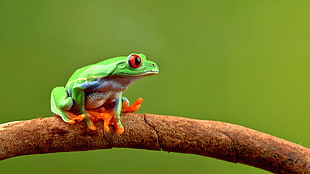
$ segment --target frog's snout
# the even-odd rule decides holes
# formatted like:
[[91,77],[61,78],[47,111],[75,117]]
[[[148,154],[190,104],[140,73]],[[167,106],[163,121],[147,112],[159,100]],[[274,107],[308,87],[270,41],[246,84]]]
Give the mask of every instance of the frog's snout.
[[152,71],[155,72],[159,72],[159,69],[156,63],[155,62],[151,62],[150,66],[152,67]]

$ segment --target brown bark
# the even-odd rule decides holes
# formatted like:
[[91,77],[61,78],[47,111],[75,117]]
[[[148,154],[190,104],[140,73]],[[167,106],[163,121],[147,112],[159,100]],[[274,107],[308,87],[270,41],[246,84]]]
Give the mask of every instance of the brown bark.
[[58,117],[40,118],[31,120],[6,123],[0,125],[0,159],[5,159],[16,156],[32,154],[89,150],[96,149],[105,149],[115,147],[120,147],[167,151],[171,152],[188,153],[202,155],[237,163],[241,163],[253,166],[277,173],[310,173],[310,150],[301,146],[270,135],[237,125],[215,121],[197,120],[171,116],[132,113],[122,115],[122,120],[125,130],[123,134],[117,135],[112,127],[110,132],[103,132],[103,122],[96,123],[98,130],[94,131],[88,130],[84,122],[71,125],[65,123]]

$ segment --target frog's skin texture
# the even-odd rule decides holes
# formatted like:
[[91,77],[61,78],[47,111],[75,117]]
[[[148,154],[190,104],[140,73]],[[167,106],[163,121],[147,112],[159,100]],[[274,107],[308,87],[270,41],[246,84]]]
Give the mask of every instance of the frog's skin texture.
[[157,74],[159,71],[158,67],[155,62],[146,59],[145,54],[139,54],[133,53],[128,56],[122,56],[109,59],[90,65],[81,68],[75,71],[68,81],[65,87],[56,87],[52,90],[51,97],[51,111],[55,114],[61,117],[63,121],[72,124],[85,120],[90,130],[97,130],[93,122],[104,120],[104,130],[109,132],[109,125],[114,125],[118,134],[123,133],[124,129],[121,123],[120,118],[121,112],[133,112],[139,109],[142,102],[142,98],[136,99],[138,100],[129,106],[128,98],[122,97],[122,93],[134,82],[143,77]]

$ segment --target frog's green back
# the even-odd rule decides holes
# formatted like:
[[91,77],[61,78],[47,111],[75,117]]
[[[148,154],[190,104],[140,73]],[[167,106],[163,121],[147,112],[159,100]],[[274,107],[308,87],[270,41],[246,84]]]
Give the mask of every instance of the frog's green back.
[[82,67],[78,69],[72,74],[67,83],[67,85],[73,81],[80,79],[89,78],[90,76],[94,76],[103,77],[110,75],[115,69],[117,67],[116,65],[122,62],[126,61],[126,57],[114,57],[116,58],[112,58],[104,60],[100,62]]

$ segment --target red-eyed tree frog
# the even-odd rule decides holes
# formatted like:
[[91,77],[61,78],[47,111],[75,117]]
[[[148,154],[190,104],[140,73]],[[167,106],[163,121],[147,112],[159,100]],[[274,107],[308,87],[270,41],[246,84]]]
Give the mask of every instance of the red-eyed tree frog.
[[104,119],[104,130],[109,133],[109,125],[113,125],[116,129],[116,133],[121,134],[124,130],[120,120],[120,116],[121,112],[133,112],[139,109],[142,102],[142,98],[138,98],[136,102],[129,106],[129,102],[127,98],[123,97],[122,94],[132,83],[143,77],[157,74],[159,71],[158,67],[155,62],[148,60],[144,54],[139,54],[133,53],[128,56],[122,56],[104,60],[95,64],[89,65],[76,70],[69,79],[65,87],[56,87],[52,90],[51,97],[51,111],[55,114],[61,117],[63,121],[72,124],[85,120],[89,129],[96,130],[96,126],[92,123]]

